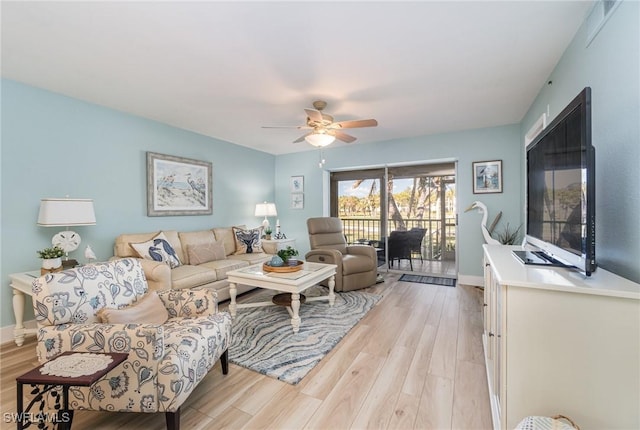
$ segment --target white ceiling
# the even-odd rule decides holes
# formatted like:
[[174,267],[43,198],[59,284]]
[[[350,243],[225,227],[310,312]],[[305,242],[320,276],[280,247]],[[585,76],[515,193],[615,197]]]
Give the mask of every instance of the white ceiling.
[[338,120],[376,118],[379,127],[348,130],[359,139],[353,145],[460,130],[519,123],[590,9],[591,1],[424,2],[2,2],[2,76],[14,80],[269,153],[280,154],[313,149],[308,143],[290,143],[304,133],[295,129],[263,129],[263,125],[302,125],[306,120],[304,112],[316,98],[328,101],[326,111]]

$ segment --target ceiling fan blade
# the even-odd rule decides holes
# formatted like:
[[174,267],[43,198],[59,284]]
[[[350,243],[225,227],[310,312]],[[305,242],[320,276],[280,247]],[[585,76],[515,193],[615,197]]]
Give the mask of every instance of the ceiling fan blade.
[[323,120],[322,113],[318,111],[313,109],[306,109],[307,108],[304,109],[309,119],[313,121],[320,122],[320,124]]
[[298,143],[304,141],[306,136],[307,136],[312,133],[310,132],[311,133],[306,133],[306,134],[293,141],[293,143]]
[[330,127],[341,128],[351,128],[372,127],[377,126],[378,122],[374,119],[367,119],[365,120],[353,120],[337,122],[333,123]]
[[349,143],[356,141],[356,137],[350,135],[340,131],[336,130],[335,130],[330,133],[330,134],[334,135],[336,138],[344,142]]
[[312,127],[305,125],[303,126],[263,126],[260,128],[275,128],[294,129],[311,129]]

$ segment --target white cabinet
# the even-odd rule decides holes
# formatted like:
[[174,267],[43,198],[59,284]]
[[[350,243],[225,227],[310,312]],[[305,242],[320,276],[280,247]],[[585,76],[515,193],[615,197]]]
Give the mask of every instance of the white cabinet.
[[590,278],[570,269],[523,265],[511,254],[516,247],[484,245],[485,277],[484,348],[493,419],[495,429],[513,429],[525,416],[562,414],[570,417],[583,429],[621,429],[640,428],[640,285],[599,268]]

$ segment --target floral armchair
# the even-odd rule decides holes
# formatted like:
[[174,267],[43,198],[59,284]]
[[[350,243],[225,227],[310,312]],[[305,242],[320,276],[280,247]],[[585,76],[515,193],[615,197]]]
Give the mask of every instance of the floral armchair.
[[114,352],[127,352],[129,358],[90,387],[72,387],[69,391],[69,405],[73,409],[103,410],[146,413],[165,412],[168,429],[179,429],[181,405],[216,362],[220,358],[223,374],[228,372],[228,347],[231,335],[231,318],[227,312],[218,312],[215,293],[208,290],[169,290],[157,292],[168,314],[168,319],[163,324],[137,323],[101,323],[99,312],[103,309],[130,309],[146,295],[148,287],[140,262],[132,257],[44,275],[33,282],[33,305],[38,327],[37,356],[42,363],[66,351],[101,353]]

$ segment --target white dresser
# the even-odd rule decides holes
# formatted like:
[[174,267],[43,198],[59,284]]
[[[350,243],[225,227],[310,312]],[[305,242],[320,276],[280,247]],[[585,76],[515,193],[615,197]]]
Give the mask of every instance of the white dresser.
[[640,429],[640,285],[599,268],[589,278],[571,269],[524,265],[511,253],[520,247],[484,245],[485,277],[484,347],[493,419],[495,429],[513,429],[524,416],[562,414],[570,417],[583,429]]

